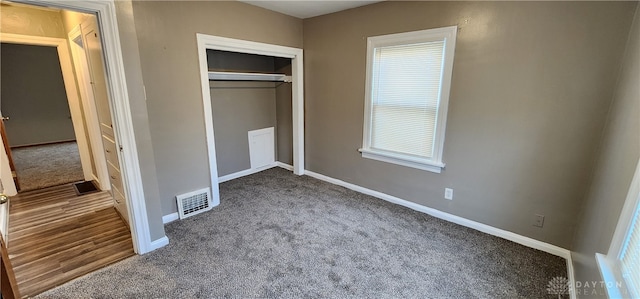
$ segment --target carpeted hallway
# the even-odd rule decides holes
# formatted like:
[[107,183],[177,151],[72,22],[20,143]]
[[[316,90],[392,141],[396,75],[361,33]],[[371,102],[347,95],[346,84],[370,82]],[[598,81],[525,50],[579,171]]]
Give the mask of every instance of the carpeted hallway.
[[24,147],[12,149],[12,153],[17,174],[20,181],[21,192],[40,189],[84,180],[84,176],[77,144],[75,141],[61,143]]
[[298,298],[302,297],[325,298],[369,297],[374,298],[559,298],[546,292],[547,283],[556,276],[567,277],[564,259],[451,223],[399,206],[306,176],[298,177],[287,171],[276,168],[221,184],[221,204],[214,210],[165,226],[170,245],[145,255],[132,257],[44,293],[36,298],[92,297],[97,298]]

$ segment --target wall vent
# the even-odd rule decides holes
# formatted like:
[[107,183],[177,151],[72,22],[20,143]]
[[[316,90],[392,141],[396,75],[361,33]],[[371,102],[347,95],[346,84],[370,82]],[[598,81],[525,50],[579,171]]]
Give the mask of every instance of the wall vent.
[[211,197],[211,193],[209,187],[176,196],[179,216],[180,220],[209,210],[213,207]]

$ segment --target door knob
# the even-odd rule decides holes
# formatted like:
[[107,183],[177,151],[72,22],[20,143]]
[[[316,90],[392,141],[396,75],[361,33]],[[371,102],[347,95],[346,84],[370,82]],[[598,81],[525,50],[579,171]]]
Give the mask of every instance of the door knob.
[[2,116],[1,115],[0,120],[5,121],[9,120],[10,118],[7,116]]
[[2,194],[0,194],[0,204],[4,204],[8,202],[9,200],[9,199],[6,195]]

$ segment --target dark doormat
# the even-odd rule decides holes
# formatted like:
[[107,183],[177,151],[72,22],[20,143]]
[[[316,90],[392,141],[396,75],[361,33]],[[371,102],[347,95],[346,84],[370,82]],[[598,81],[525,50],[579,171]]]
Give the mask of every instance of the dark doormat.
[[95,184],[94,181],[85,181],[78,183],[74,184],[74,188],[77,195],[79,196],[96,192],[100,191]]

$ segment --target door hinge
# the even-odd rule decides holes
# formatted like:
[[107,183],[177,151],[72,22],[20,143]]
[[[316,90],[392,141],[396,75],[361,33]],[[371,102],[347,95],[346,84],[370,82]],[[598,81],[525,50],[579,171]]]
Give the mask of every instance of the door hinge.
[[119,149],[122,153],[123,149],[122,145],[119,145]]

